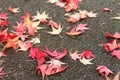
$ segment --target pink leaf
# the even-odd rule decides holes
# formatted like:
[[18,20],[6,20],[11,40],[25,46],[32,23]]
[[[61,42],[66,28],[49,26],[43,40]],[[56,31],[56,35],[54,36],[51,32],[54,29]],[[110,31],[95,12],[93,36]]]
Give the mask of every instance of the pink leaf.
[[75,61],[80,58],[80,57],[77,50],[73,53],[69,52],[71,59],[73,59]]
[[30,48],[32,47],[32,43],[28,41],[24,42],[23,42],[19,44],[18,45],[20,49],[17,50],[19,51],[26,51]]
[[105,66],[103,65],[104,66],[99,66],[95,69],[98,70],[99,73],[104,76],[108,76],[109,74],[114,73],[112,71]]
[[69,31],[71,32],[66,32],[66,34],[71,36],[75,36],[79,35],[83,33],[82,31],[76,31],[76,27],[74,27]]
[[59,25],[55,22],[51,20],[50,20],[48,24],[53,27],[58,29],[59,27]]
[[112,56],[116,56],[120,61],[120,50],[115,50],[111,53]]
[[87,24],[80,24],[76,27],[76,31],[80,31],[79,30],[83,32],[85,31],[83,30],[88,30],[90,28],[87,28]]
[[105,7],[101,10],[103,10],[103,12],[111,12],[113,10],[109,9],[111,8]]
[[74,23],[80,20],[80,18],[81,18],[79,13],[76,13],[72,14],[64,14],[70,18],[66,19],[68,20],[66,21]]
[[117,32],[115,32],[114,35],[113,35],[109,33],[105,33],[105,36],[108,37],[119,39],[120,39],[120,34]]
[[46,74],[45,73],[47,66],[48,65],[42,64],[44,65],[39,65],[36,69],[36,70],[38,73],[39,76],[41,72],[42,75],[42,80],[44,80],[44,78]]
[[6,13],[0,13],[0,19],[4,19],[5,20],[9,18]]

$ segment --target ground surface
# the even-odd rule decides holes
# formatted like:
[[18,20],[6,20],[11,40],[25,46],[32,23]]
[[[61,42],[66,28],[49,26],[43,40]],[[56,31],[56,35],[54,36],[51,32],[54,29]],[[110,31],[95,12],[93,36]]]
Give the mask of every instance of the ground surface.
[[[75,38],[71,38],[63,33],[67,30],[64,29],[61,34],[62,38],[58,36],[49,35],[44,31],[39,31],[39,34],[41,34],[41,42],[39,45],[41,49],[44,49],[46,45],[52,49],[63,47],[67,48],[68,50],[75,51],[77,48],[80,52],[87,49],[92,51],[96,57],[93,61],[94,64],[85,66],[78,61],[76,62],[72,60],[67,57],[62,61],[67,62],[69,66],[67,70],[61,73],[54,75],[48,77],[49,80],[104,80],[104,78],[100,76],[96,70],[94,69],[99,65],[105,65],[111,69],[114,73],[111,77],[115,75],[120,69],[120,61],[117,59],[110,56],[103,48],[104,47],[97,46],[101,43],[106,43],[107,39],[104,37],[104,33],[107,32],[113,33],[117,31],[120,32],[120,21],[118,20],[114,20],[110,19],[111,17],[116,16],[117,16],[117,13],[120,13],[120,7],[118,4],[120,0],[84,0],[80,6],[79,5],[79,9],[83,10],[84,9],[98,13],[98,17],[96,18],[92,18],[86,19],[75,24],[71,24],[66,22],[64,14],[65,14],[64,10],[62,8],[54,6],[53,4],[47,3],[46,4],[46,0],[0,0],[0,12],[8,12],[7,10],[8,6],[19,7],[23,12],[15,15],[9,13],[9,15],[13,18],[9,19],[11,26],[16,24],[15,22],[19,21],[21,15],[22,17],[24,11],[28,11],[31,15],[36,15],[36,12],[39,11],[41,12],[46,11],[52,18],[52,19],[58,23],[61,23],[63,27],[69,26],[71,27],[80,23],[87,23],[89,28],[91,28],[91,30],[86,31],[84,34]],[[5,80],[41,80],[41,76],[37,76],[33,74],[37,64],[36,61],[32,60],[28,57],[29,52],[17,52],[17,53],[13,50],[12,49],[8,49],[7,51],[6,49],[7,55],[7,56],[0,59],[0,65],[5,67],[4,68],[5,73],[6,72],[10,72],[10,74],[5,76],[4,77]],[[108,7],[112,9],[114,11],[110,12],[106,12],[106,13],[101,10],[104,7]]]

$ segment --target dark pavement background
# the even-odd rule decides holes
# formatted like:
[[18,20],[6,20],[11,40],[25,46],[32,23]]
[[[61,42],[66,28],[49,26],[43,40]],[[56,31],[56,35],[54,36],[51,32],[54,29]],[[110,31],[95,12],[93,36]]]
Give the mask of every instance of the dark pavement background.
[[[66,22],[64,14],[65,14],[64,9],[56,6],[50,3],[46,3],[47,0],[0,0],[0,12],[4,12],[9,13],[7,14],[13,18],[9,18],[10,25],[9,28],[13,25],[16,25],[16,22],[20,20],[20,16],[24,16],[24,11],[28,11],[31,15],[31,16],[36,15],[37,10],[38,11],[42,12],[44,11],[49,14],[50,17],[52,17],[52,20],[58,23],[61,23],[64,28],[62,32],[61,34],[62,38],[58,36],[49,35],[45,32],[49,30],[40,30],[39,33],[41,36],[41,43],[37,46],[40,46],[40,49],[44,49],[46,45],[52,50],[53,50],[60,47],[64,47],[73,52],[77,49],[82,52],[82,51],[87,49],[92,51],[93,53],[96,57],[93,61],[94,64],[85,66],[78,61],[76,62],[67,57],[63,60],[64,62],[68,63],[68,69],[61,73],[56,74],[48,77],[48,80],[104,80],[104,78],[100,76],[96,70],[97,65],[105,65],[113,71],[115,73],[110,77],[112,78],[120,69],[120,62],[117,58],[112,57],[105,51],[103,47],[97,46],[101,43],[105,43],[108,41],[107,40],[104,35],[105,32],[113,33],[117,31],[120,32],[120,21],[116,20],[110,19],[111,17],[118,16],[117,13],[120,13],[120,7],[118,4],[120,0],[83,0],[82,4],[80,4],[79,9],[82,10],[94,11],[94,12],[98,13],[98,17],[96,18],[89,18],[78,22],[78,23],[73,24]],[[5,75],[4,78],[6,80],[42,80],[41,76],[37,76],[33,74],[37,65],[37,62],[28,58],[28,52],[17,52],[17,53],[12,49],[8,49],[7,51],[6,49],[7,55],[7,56],[0,59],[0,65],[5,67],[4,68],[5,73],[6,72],[10,72],[10,74],[9,75]],[[83,34],[75,38],[72,38],[64,34],[67,30],[66,31],[65,27],[69,26],[70,27],[76,26],[76,25],[80,23],[86,23],[91,30],[88,30]],[[12,14],[7,11],[8,6],[17,7],[19,7],[22,12],[17,14]],[[103,12],[101,9],[104,7],[108,7],[112,9],[114,11],[110,12]]]

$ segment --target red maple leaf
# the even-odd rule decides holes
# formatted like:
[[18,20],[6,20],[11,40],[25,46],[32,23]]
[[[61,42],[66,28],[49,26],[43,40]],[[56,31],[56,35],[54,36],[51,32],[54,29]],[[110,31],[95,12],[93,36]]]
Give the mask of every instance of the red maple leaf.
[[66,12],[71,12],[69,11],[74,10],[78,8],[79,0],[70,0],[68,1],[67,2],[67,3],[65,7],[64,7]]
[[65,55],[66,57],[67,51],[64,47],[64,51],[62,52],[56,51],[58,50],[51,51],[49,50],[47,46],[46,45],[46,50],[43,50],[52,57],[57,58],[55,59],[60,59],[64,57]]
[[34,47],[36,48],[31,48],[30,51],[29,57],[30,57],[37,60],[38,61],[38,65],[42,65],[45,61],[45,59],[47,56],[43,51],[38,49],[38,47]]
[[51,20],[50,20],[48,24],[52,27],[57,28],[58,30],[59,26],[56,22],[55,22]]
[[68,14],[64,14],[69,17],[67,20],[69,22],[75,23],[81,19],[80,13],[69,14],[67,13]]
[[120,34],[117,32],[115,32],[114,35],[113,35],[109,33],[105,33],[105,36],[108,37],[119,39],[120,39]]
[[84,50],[86,51],[82,51],[84,52],[80,54],[81,59],[82,58],[85,58],[90,59],[91,57],[95,58],[95,57],[91,51],[87,50]]
[[0,19],[4,19],[5,20],[9,18],[6,13],[0,13]]
[[7,26],[9,25],[7,24],[9,24],[7,20],[1,20],[0,18],[0,27]]
[[113,73],[111,70],[106,67],[107,66],[101,65],[103,66],[99,66],[95,69],[98,70],[99,73],[104,76],[108,76],[109,74]]
[[8,33],[7,30],[9,29],[4,29],[6,30],[0,31],[0,42],[2,42],[3,43],[8,41],[8,39],[12,39],[16,37],[17,37],[17,35],[12,33]]
[[71,36],[75,36],[79,35],[83,33],[82,31],[76,31],[76,27],[74,27],[69,31],[71,32],[66,32],[66,34]]
[[47,66],[48,65],[45,64],[37,66],[36,70],[38,73],[38,75],[42,74],[42,80],[44,80],[44,78],[46,74],[45,72],[47,68]]
[[116,56],[118,60],[119,59],[120,61],[120,50],[114,50],[111,54],[112,56]]
[[52,60],[45,63],[49,63],[48,67],[45,72],[47,74],[45,75],[50,75],[58,73],[63,71],[68,67],[63,64],[67,64],[63,62],[59,61],[61,60],[54,59],[50,59]]
[[29,35],[34,36],[36,31],[36,28],[34,26],[33,28],[32,21],[29,26],[28,31]]
[[118,48],[118,46],[116,42],[116,39],[113,40],[108,43],[104,44],[103,43],[99,45],[102,46],[105,48],[105,50],[109,52],[109,51],[113,51],[114,49]]

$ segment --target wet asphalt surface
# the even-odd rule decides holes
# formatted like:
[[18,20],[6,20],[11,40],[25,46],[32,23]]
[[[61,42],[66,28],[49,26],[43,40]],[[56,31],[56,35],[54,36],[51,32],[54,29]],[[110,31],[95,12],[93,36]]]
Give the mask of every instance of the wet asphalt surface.
[[[7,14],[13,18],[9,19],[10,24],[9,28],[11,29],[11,26],[16,24],[16,22],[20,20],[20,16],[24,16],[24,11],[28,11],[29,12],[31,16],[36,15],[37,10],[38,11],[42,12],[44,11],[50,15],[48,16],[52,17],[52,19],[58,23],[61,23],[64,28],[61,34],[62,38],[58,36],[55,36],[47,34],[45,30],[42,30],[38,32],[38,36],[40,33],[41,37],[41,43],[37,45],[42,49],[44,49],[47,44],[49,48],[50,47],[51,50],[53,50],[60,47],[64,47],[69,50],[74,52],[77,48],[80,51],[87,50],[85,49],[91,50],[96,57],[93,61],[94,65],[87,65],[87,66],[82,64],[78,61],[74,62],[76,61],[71,60],[68,56],[62,60],[68,64],[68,69],[60,73],[50,76],[48,76],[48,80],[104,80],[104,78],[100,76],[96,70],[95,70],[98,65],[105,65],[109,68],[114,72],[114,74],[110,76],[112,78],[120,69],[120,61],[114,57],[112,57],[107,53],[103,47],[97,46],[101,43],[105,43],[108,42],[104,35],[105,32],[113,33],[117,31],[120,32],[120,20],[114,20],[109,18],[116,16],[117,16],[117,13],[120,13],[120,7],[118,4],[120,0],[85,0],[80,4],[79,9],[84,10],[93,11],[97,13],[98,13],[98,17],[94,18],[89,18],[78,22],[74,24],[69,23],[64,19],[67,18],[63,15],[65,14],[64,9],[56,6],[50,3],[46,3],[46,0],[0,0],[0,12],[4,12],[9,13]],[[8,49],[6,50],[7,56],[0,59],[0,66],[4,66],[4,70],[5,72],[9,72],[10,74],[4,76],[4,80],[42,80],[41,76],[38,76],[34,74],[37,63],[35,60],[31,60],[28,56],[29,52],[17,52],[17,53],[12,49]],[[91,30],[88,30],[83,34],[74,38],[72,38],[66,35],[65,32],[69,30],[64,29],[66,28],[64,27],[72,27],[80,23],[86,23]],[[8,6],[17,7],[19,7],[22,12],[17,14],[12,14],[7,11]],[[101,9],[104,7],[108,7],[112,9],[114,11],[110,12],[103,12]]]

